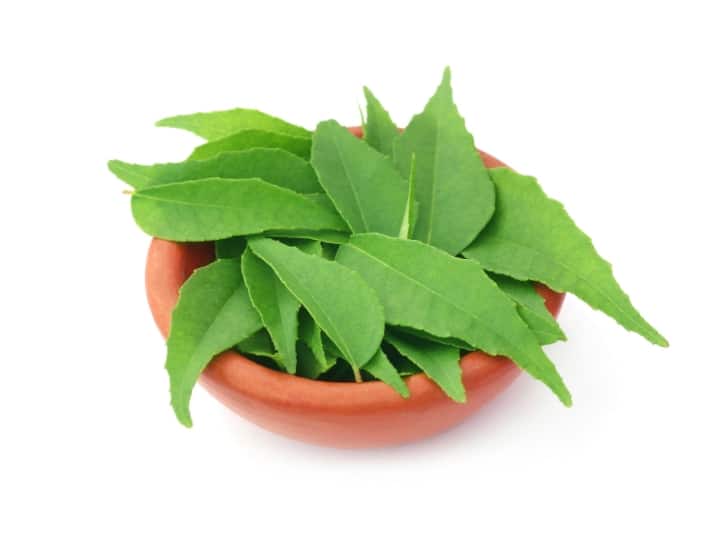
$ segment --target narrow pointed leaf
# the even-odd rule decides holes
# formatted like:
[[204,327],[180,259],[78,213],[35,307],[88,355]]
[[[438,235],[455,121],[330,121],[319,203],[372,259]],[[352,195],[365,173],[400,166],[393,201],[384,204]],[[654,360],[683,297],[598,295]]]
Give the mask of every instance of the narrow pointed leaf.
[[298,364],[298,373],[304,376],[314,379],[331,368],[335,363],[335,359],[328,355],[323,344],[322,333],[320,328],[304,308],[299,315],[299,339],[308,349],[310,356],[306,355],[299,355]]
[[297,345],[298,357],[298,363],[297,374],[304,377],[312,379],[316,379],[330,370],[335,366],[336,359],[332,358],[327,358],[323,359],[315,354],[307,343],[303,341],[299,341]]
[[300,250],[269,239],[254,239],[249,242],[250,249],[272,267],[279,279],[307,310],[320,327],[337,346],[346,360],[357,370],[368,362],[379,347],[384,331],[384,321],[382,308],[373,290],[353,271],[333,261],[329,261],[321,257],[304,253]]
[[156,237],[177,241],[206,241],[261,233],[276,230],[327,230],[344,231],[345,225],[338,215],[302,195],[257,179],[230,179],[210,178],[151,187],[135,192],[132,198],[132,211],[137,224],[147,233]]
[[378,350],[368,363],[363,366],[363,370],[379,380],[389,385],[403,397],[407,398],[411,395],[405,382],[388,358],[382,349]]
[[391,333],[387,333],[386,339],[397,351],[419,367],[432,380],[454,401],[463,403],[467,400],[465,390],[462,380],[462,371],[459,364],[460,358],[459,350],[453,347],[423,340],[416,337]]
[[313,239],[299,238],[297,239],[287,239],[284,243],[291,246],[296,247],[305,253],[318,256],[322,254],[322,245],[320,241]]
[[167,357],[166,366],[170,379],[171,403],[179,421],[188,427],[192,425],[189,407],[191,394],[198,377],[214,356],[247,338],[262,328],[262,323],[251,303],[244,285],[238,259],[223,259],[215,262],[194,272],[181,288],[178,302],[173,312],[167,347]]
[[110,161],[108,165],[111,171],[119,178],[137,189],[189,180],[215,177],[222,178],[260,178],[267,182],[301,193],[318,193],[322,191],[312,167],[307,161],[287,151],[276,148],[253,148],[248,150],[224,152],[208,159],[149,165],[131,164],[116,160]]
[[296,298],[291,294],[277,277],[271,268],[250,250],[246,250],[242,257],[242,274],[252,303],[269,333],[281,360],[288,373],[295,373],[297,364],[296,351],[296,344],[298,332],[298,312],[300,305]]
[[409,361],[406,357],[402,355],[390,344],[384,339],[382,347],[388,359],[402,377],[408,377],[415,374],[421,373],[422,371],[418,366]]
[[385,155],[391,157],[393,153],[393,144],[398,135],[398,129],[387,112],[368,88],[364,86],[364,92],[367,104],[367,119],[363,127],[365,140],[369,145]]
[[467,351],[471,351],[476,348],[457,338],[451,337],[439,337],[424,331],[409,327],[395,326],[389,327],[391,331],[405,335],[409,335],[424,341],[429,341]]
[[538,281],[559,292],[571,292],[591,306],[604,312],[628,330],[638,333],[654,344],[667,346],[667,341],[640,315],[613,276],[611,265],[598,254],[588,236],[577,227],[560,203],[548,197],[541,189],[535,178],[518,174],[508,168],[491,169],[498,195],[497,211],[492,221],[471,246],[464,251],[464,255],[477,261],[488,270],[522,280]]
[[127,184],[137,189],[141,188],[148,184],[150,179],[149,179],[144,166],[128,163],[118,160],[112,160],[108,162],[108,169],[119,179],[123,181]]
[[[329,370],[335,363],[335,359],[327,355],[324,348],[321,329],[305,309],[301,309],[298,316],[298,360],[297,373],[302,376],[315,379],[321,374]],[[322,255],[322,245],[318,240],[298,239],[285,240],[290,245],[296,247],[305,253],[318,256]]]
[[416,154],[416,199],[419,203],[418,216],[413,237],[442,249],[454,255],[471,243],[493,214],[494,206],[494,189],[486,169],[476,150],[472,135],[467,131],[464,121],[453,102],[449,71],[446,70],[442,83],[421,114],[414,117],[406,129],[395,141],[394,160],[404,177],[408,177],[412,162],[412,155]]
[[338,211],[353,232],[380,232],[390,235],[397,235],[401,225],[408,189],[408,183],[397,171],[390,160],[353,135],[345,128],[333,120],[319,123],[313,138],[312,164],[316,171],[320,183]]
[[236,108],[229,110],[175,116],[162,119],[155,124],[160,127],[171,127],[189,131],[208,140],[213,140],[228,136],[245,129],[255,129],[287,134],[297,137],[309,138],[312,134],[307,130],[257,110]]
[[278,367],[285,368],[269,334],[266,329],[262,329],[235,345],[235,349],[241,353],[265,357],[274,360]]
[[537,291],[532,282],[518,280],[497,274],[489,276],[500,288],[507,295],[515,302],[520,315],[536,336],[541,345],[551,344],[559,340],[566,341],[566,336],[552,315],[546,307],[544,299]]
[[514,304],[485,273],[480,265],[473,261],[456,258],[436,248],[420,242],[387,237],[376,234],[354,235],[349,242],[339,248],[336,261],[357,271],[377,293],[384,308],[387,323],[416,329],[441,337],[457,338],[492,355],[505,355],[531,374],[549,386],[567,406],[571,401],[570,395],[552,363],[542,350],[534,335],[518,314]]
[[416,222],[417,206],[415,199],[415,156],[413,153],[411,160],[411,164],[408,181],[408,188],[406,205],[398,237],[404,239],[408,239],[412,237],[414,226]]
[[310,159],[311,138],[301,138],[279,133],[254,129],[246,129],[225,137],[213,140],[197,147],[188,158],[192,160],[202,160],[209,159],[223,152],[236,151],[242,151],[255,148],[262,148],[281,149],[296,155],[304,159]]

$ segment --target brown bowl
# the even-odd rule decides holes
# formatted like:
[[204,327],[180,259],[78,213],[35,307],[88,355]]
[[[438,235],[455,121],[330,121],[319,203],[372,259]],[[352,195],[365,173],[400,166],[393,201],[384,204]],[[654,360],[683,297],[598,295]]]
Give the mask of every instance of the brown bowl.
[[[318,381],[271,370],[233,351],[228,351],[217,356],[203,372],[200,382],[217,399],[235,412],[267,430],[295,439],[319,445],[346,448],[376,447],[399,444],[424,438],[445,430],[461,422],[508,387],[521,372],[511,360],[504,357],[493,357],[480,352],[469,353],[460,360],[468,401],[463,404],[454,403],[424,374],[412,375],[406,379],[411,395],[406,400],[383,382],[345,383]],[[182,244],[153,238],[148,254],[146,270],[147,296],[154,319],[162,334],[167,337],[170,325],[171,313],[177,301],[180,287],[196,268],[206,265],[214,259],[213,245],[209,243]],[[565,296],[538,284],[538,289],[551,313],[556,317]],[[501,161],[481,152],[487,167],[502,166]],[[350,128],[356,134],[360,133],[357,128]]]

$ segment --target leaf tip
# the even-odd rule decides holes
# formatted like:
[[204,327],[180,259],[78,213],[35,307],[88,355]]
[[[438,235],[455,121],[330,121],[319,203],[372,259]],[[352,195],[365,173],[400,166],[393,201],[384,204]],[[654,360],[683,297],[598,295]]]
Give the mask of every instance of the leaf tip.
[[186,406],[178,405],[173,405],[173,407],[176,417],[180,424],[187,428],[192,428],[193,424],[191,416],[189,411]]
[[168,117],[157,120],[154,124],[155,127],[175,127],[174,122],[177,117],[173,116],[172,117]]
[[460,394],[452,395],[451,398],[454,401],[458,403],[465,404],[467,401],[467,397],[465,392],[463,388],[463,392]]
[[113,159],[107,162],[107,167],[109,171],[117,177],[122,180],[123,170],[124,168],[128,167],[129,164],[120,160]]

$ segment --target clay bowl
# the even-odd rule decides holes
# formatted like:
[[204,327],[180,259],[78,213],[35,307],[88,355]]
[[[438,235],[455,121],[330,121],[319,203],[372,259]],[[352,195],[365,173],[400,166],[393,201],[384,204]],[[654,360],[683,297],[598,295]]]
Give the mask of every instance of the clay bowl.
[[[199,382],[217,399],[238,414],[265,429],[295,439],[319,445],[343,448],[379,447],[404,443],[424,438],[443,431],[461,422],[508,387],[521,372],[513,362],[503,357],[493,357],[480,352],[469,353],[460,360],[468,401],[463,404],[454,403],[422,373],[406,378],[411,395],[406,400],[382,382],[346,383],[316,381],[268,369],[233,351],[228,351],[217,356],[204,371]],[[181,244],[153,238],[148,254],[146,270],[146,285],[148,301],[155,321],[163,336],[167,337],[172,310],[177,302],[179,288],[195,269],[211,262],[214,258],[212,243]],[[538,289],[551,313],[557,316],[565,296],[538,284]],[[497,159],[480,152],[487,166],[494,167],[502,165]],[[357,128],[350,128],[356,134],[360,133]]]

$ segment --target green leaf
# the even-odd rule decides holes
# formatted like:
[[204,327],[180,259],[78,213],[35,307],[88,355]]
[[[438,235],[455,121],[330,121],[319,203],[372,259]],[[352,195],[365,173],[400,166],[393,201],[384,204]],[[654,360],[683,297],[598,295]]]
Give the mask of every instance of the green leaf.
[[328,230],[343,231],[345,226],[340,217],[304,196],[257,179],[232,179],[210,178],[151,187],[135,192],[132,198],[133,215],[139,227],[152,236],[177,241],[206,241],[261,233],[276,230]]
[[238,259],[222,259],[195,271],[182,287],[177,305],[173,311],[169,337],[167,343],[167,357],[166,366],[170,379],[171,403],[178,419],[182,424],[190,427],[192,422],[189,410],[190,397],[194,386],[201,373],[214,356],[247,338],[262,328],[262,323],[251,303],[244,285]]
[[409,361],[406,357],[402,355],[384,339],[382,346],[383,350],[390,361],[398,372],[403,377],[408,377],[422,372],[422,370],[416,365]]
[[420,203],[413,237],[442,249],[454,255],[470,244],[492,216],[494,209],[494,189],[486,169],[476,150],[472,135],[466,129],[465,124],[453,102],[450,84],[450,72],[446,69],[442,83],[421,114],[414,117],[408,127],[396,140],[394,154],[395,163],[405,177],[409,177],[413,154],[416,154],[416,200]]
[[363,127],[364,131],[364,138],[367,143],[378,151],[387,156],[391,157],[393,153],[393,144],[398,135],[398,129],[387,112],[368,88],[364,86],[364,92],[367,103],[367,120]]
[[305,253],[313,255],[322,255],[322,246],[321,242],[315,239],[297,238],[295,239],[287,239],[284,243],[291,246],[296,247]]
[[137,189],[182,181],[214,177],[225,178],[260,178],[267,182],[301,193],[318,193],[322,191],[314,171],[307,161],[287,151],[276,148],[253,148],[248,150],[224,152],[208,159],[149,165],[131,164],[116,160],[110,161],[108,165],[111,171],[119,178]]
[[297,375],[311,379],[316,379],[331,369],[335,364],[335,359],[329,359],[322,361],[317,357],[305,341],[299,341],[297,345],[298,362]]
[[238,236],[215,241],[215,255],[217,259],[235,258],[243,256],[247,243],[246,238]]
[[460,350],[472,351],[476,348],[461,340],[453,337],[439,337],[424,331],[413,328],[398,326],[390,326],[389,330],[412,336],[424,341],[430,341],[456,348]]
[[544,299],[537,291],[533,282],[516,280],[502,275],[494,274],[489,276],[500,288],[506,294],[515,302],[520,315],[536,336],[541,345],[551,344],[559,340],[565,341],[567,338],[555,319],[546,307]]
[[463,403],[467,400],[465,390],[462,380],[462,371],[459,363],[460,357],[459,350],[453,347],[423,340],[412,336],[389,333],[386,336],[386,342],[390,343],[397,351],[419,367],[454,401]]
[[577,227],[560,203],[548,197],[541,189],[535,178],[519,174],[509,169],[502,168],[490,170],[498,193],[497,211],[492,221],[471,246],[463,252],[465,256],[477,260],[485,269],[521,280],[539,281],[560,292],[571,292],[591,306],[604,312],[628,330],[636,332],[655,344],[667,347],[667,341],[639,314],[614,278],[610,264],[597,253],[589,237]]
[[473,261],[456,258],[436,248],[417,241],[392,238],[376,234],[365,234],[352,236],[350,242],[339,248],[336,261],[357,271],[377,293],[384,308],[386,323],[424,331],[436,336],[457,338],[489,354],[507,356],[529,373],[549,386],[566,406],[571,403],[570,395],[552,363],[542,350],[534,335],[519,316],[514,304],[484,272],[481,266]]
[[262,329],[240,342],[236,344],[234,348],[240,353],[269,358],[275,361],[278,367],[285,368],[267,330]]
[[213,140],[197,147],[188,158],[192,160],[203,160],[211,158],[223,152],[236,151],[242,151],[255,148],[268,148],[281,149],[296,155],[304,159],[310,158],[311,139],[296,137],[280,133],[251,129],[246,129],[225,137]]
[[269,333],[281,360],[288,373],[295,373],[297,364],[296,349],[296,344],[298,332],[298,311],[301,305],[279,280],[271,268],[250,250],[246,250],[242,258],[242,273],[252,303]]
[[313,379],[318,378],[321,374],[325,373],[335,365],[337,356],[329,353],[325,347],[321,329],[306,310],[302,309],[299,315],[299,330],[298,357],[298,374]]
[[310,138],[311,134],[308,130],[257,110],[237,108],[230,110],[199,113],[169,117],[156,122],[156,126],[177,128],[189,131],[209,140],[214,140],[231,135],[241,130],[252,129],[276,132],[298,137]]
[[300,250],[269,239],[254,239],[249,242],[251,250],[273,268],[279,279],[307,310],[320,327],[337,346],[356,372],[369,361],[379,347],[384,331],[384,321],[382,308],[373,290],[353,271],[333,261],[329,261],[321,257],[304,253]]
[[[305,309],[301,309],[298,316],[298,340],[303,343],[298,343],[298,358],[297,373],[302,376],[314,379],[331,368],[335,363],[335,359],[328,356],[324,348],[321,329]],[[318,256],[322,255],[322,245],[319,241],[303,239],[292,239],[285,242],[296,247],[305,253]]]
[[379,380],[389,385],[403,397],[407,398],[411,395],[405,382],[388,358],[381,347],[371,359],[368,363],[363,366],[363,370]]
[[132,187],[139,188],[143,187],[148,183],[149,179],[143,166],[132,164],[117,160],[112,160],[108,162],[108,168],[116,177]]
[[311,162],[317,173],[319,181],[340,214],[345,220],[353,232],[380,232],[390,235],[397,235],[401,225],[408,189],[408,183],[395,169],[391,161],[334,121],[327,121],[318,124],[314,136]]
[[414,226],[416,223],[417,206],[415,199],[415,156],[413,153],[411,160],[411,166],[408,181],[408,190],[406,204],[400,230],[398,236],[403,239],[408,239],[412,237]]

